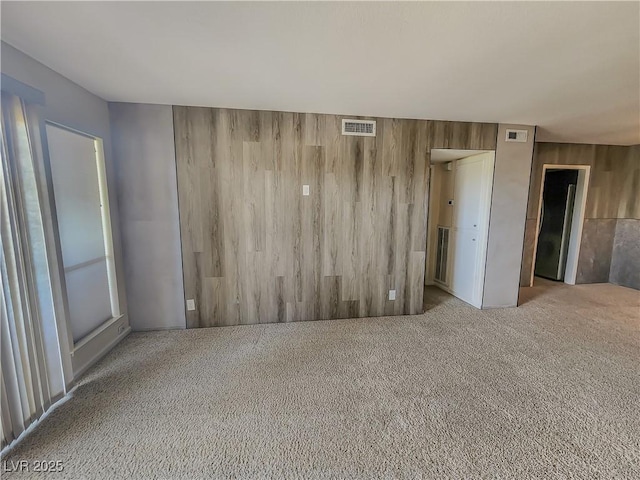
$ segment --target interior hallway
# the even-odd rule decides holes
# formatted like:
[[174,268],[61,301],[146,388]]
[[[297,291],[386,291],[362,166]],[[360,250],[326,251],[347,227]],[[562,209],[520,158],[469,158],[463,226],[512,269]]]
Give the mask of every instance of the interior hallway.
[[[640,380],[640,297],[638,291],[607,284],[575,286],[539,284],[522,291],[520,308],[480,311],[430,286],[425,294],[427,312],[423,315],[184,330],[132,334],[83,377],[71,399],[55,410],[6,460],[64,460],[65,469],[59,478],[303,478],[564,477],[640,478]],[[29,478],[28,474],[15,474],[3,478]]]

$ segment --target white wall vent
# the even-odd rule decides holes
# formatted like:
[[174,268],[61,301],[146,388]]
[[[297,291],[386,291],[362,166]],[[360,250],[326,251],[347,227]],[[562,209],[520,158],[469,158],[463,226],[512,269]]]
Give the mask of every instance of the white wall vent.
[[434,279],[439,282],[448,285],[447,273],[449,240],[450,227],[437,226],[437,238],[436,265]]
[[528,130],[524,130],[506,129],[506,135],[505,142],[511,142],[526,143],[528,136]]
[[363,136],[369,136],[376,137],[376,121],[366,120],[344,119],[342,121],[342,135]]

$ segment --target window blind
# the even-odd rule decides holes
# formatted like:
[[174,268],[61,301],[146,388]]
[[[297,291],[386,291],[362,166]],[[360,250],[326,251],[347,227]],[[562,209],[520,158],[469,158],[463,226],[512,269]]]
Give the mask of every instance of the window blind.
[[2,285],[0,296],[1,416],[2,448],[14,440],[34,421],[38,419],[55,401],[64,395],[72,382],[65,308],[61,295],[57,245],[53,229],[55,222],[52,216],[46,169],[42,148],[42,127],[37,108],[18,97],[2,91],[2,100],[0,194],[1,231],[0,270]]

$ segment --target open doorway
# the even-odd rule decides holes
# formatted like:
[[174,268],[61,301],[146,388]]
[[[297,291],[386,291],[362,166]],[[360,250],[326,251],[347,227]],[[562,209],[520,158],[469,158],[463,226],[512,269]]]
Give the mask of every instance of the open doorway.
[[490,208],[495,157],[495,152],[488,150],[469,150],[435,149],[431,151],[431,165],[425,285],[434,285],[478,308],[482,307]]
[[530,285],[533,286],[536,278],[562,282],[573,285],[576,281],[577,267],[585,210],[590,167],[586,165],[554,165],[544,164],[538,212]]

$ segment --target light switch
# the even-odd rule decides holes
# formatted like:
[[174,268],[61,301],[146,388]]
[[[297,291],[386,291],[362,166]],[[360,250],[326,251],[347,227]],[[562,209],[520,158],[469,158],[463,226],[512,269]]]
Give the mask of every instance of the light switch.
[[194,299],[187,299],[187,310],[190,311],[194,311],[196,308]]
[[396,290],[389,290],[389,294],[388,298],[391,302],[392,301],[396,299]]
[[303,185],[303,196],[309,196],[310,192],[309,185]]

